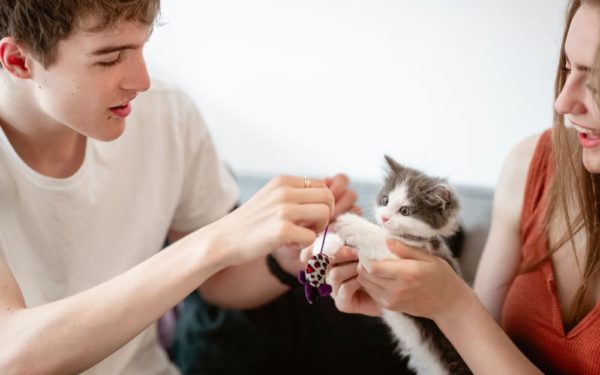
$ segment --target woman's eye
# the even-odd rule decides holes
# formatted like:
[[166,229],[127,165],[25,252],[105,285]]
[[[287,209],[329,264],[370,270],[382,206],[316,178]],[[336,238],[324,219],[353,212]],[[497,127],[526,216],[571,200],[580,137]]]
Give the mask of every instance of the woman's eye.
[[594,95],[596,95],[598,93],[598,89],[591,84],[589,82],[585,84],[586,89],[587,89]]
[[403,207],[400,207],[399,211],[398,211],[400,214],[404,216],[408,216],[410,212],[409,213],[409,208],[405,206],[401,206]]
[[567,75],[569,75],[571,73],[571,69],[570,67],[566,67],[566,66],[560,69]]
[[381,199],[381,204],[386,207],[389,202],[389,197],[387,195],[383,195]]

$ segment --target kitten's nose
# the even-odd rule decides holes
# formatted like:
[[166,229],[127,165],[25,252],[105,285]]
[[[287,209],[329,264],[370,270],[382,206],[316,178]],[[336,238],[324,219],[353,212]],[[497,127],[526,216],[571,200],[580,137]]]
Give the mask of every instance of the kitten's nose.
[[381,218],[383,223],[385,223],[390,220],[390,218],[384,215],[382,215]]

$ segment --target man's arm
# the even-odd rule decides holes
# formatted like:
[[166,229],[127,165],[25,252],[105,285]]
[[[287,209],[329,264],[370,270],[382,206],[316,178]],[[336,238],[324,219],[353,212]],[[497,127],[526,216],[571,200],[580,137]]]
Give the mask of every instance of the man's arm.
[[[202,294],[204,299],[211,302],[227,308],[251,308],[260,306],[276,298],[281,295],[290,288],[282,284],[271,274],[266,266],[265,258],[261,258],[241,266],[230,267],[217,273],[199,287],[197,291]],[[173,243],[190,234],[176,231],[171,231],[168,236],[169,242]],[[217,295],[211,295],[212,291]],[[221,294],[225,298],[220,298]],[[204,290],[208,291],[203,293]]]
[[[286,292],[290,287],[281,283],[276,277],[272,275],[267,265],[265,257],[240,266],[230,267],[219,272],[205,282],[199,289],[204,299],[211,303],[224,307],[235,309],[245,309],[256,308],[272,301]],[[348,188],[349,178],[341,173],[325,180],[335,199],[335,216],[347,212],[361,212],[355,205],[357,197],[356,193]],[[306,265],[300,261],[298,248],[283,247],[273,251],[272,255],[277,261],[283,270],[295,277]]]
[[60,374],[79,373],[101,361],[132,339],[205,281],[209,277],[225,267],[240,265],[264,257],[270,249],[290,243],[306,245],[313,242],[317,233],[324,229],[333,214],[334,198],[323,181],[313,180],[313,188],[303,188],[303,179],[288,176],[275,178],[264,187],[243,206],[219,220],[200,229],[176,242],[130,270],[99,285],[77,294],[57,301],[34,307],[27,307],[21,290],[7,264],[0,258],[0,342],[5,343],[0,350],[0,373],[55,373]]
[[164,250],[130,270],[98,286],[64,299],[35,307],[27,308],[21,291],[12,273],[4,261],[0,258],[0,342],[5,343],[0,351],[0,373],[78,373],[96,364],[124,345],[156,320],[166,311],[181,300],[210,275],[219,270],[221,260],[216,252],[211,252],[212,245],[202,232],[198,232]]

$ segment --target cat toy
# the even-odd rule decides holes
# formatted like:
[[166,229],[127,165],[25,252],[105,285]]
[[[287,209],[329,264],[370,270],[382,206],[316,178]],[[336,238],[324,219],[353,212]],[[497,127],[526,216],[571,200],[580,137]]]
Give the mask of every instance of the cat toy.
[[329,257],[325,254],[323,254],[323,250],[328,228],[327,226],[324,232],[320,251],[309,260],[305,271],[301,271],[298,276],[298,280],[304,287],[305,296],[308,303],[312,304],[319,296],[324,297],[329,296],[332,291],[332,286],[326,283],[325,280],[326,274],[330,264]]

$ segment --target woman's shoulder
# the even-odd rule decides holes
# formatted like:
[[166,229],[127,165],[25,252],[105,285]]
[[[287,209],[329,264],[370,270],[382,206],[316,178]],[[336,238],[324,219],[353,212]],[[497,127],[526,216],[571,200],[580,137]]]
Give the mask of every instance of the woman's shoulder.
[[544,132],[538,133],[525,137],[513,146],[507,156],[504,167],[518,175],[526,177],[533,156],[540,141],[544,141],[549,138],[549,133],[545,130]]
[[505,160],[499,180],[499,184],[502,187],[506,186],[507,188],[524,190],[525,185],[533,156],[540,141],[548,136],[546,132],[534,134],[521,140],[512,147]]

